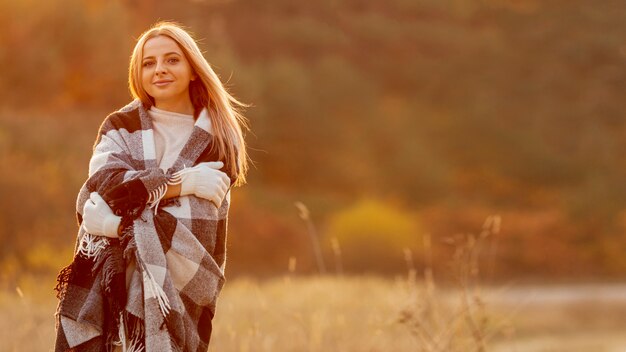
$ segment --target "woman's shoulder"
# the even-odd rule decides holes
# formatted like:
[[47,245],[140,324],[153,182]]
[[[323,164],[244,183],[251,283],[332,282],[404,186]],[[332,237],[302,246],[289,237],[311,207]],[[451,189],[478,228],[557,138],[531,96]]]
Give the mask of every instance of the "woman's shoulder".
[[142,109],[145,114],[145,109],[140,100],[136,99],[123,107],[107,115],[101,126],[101,132],[105,133],[109,130],[115,129],[116,130],[124,129],[131,133],[142,128],[141,117]]

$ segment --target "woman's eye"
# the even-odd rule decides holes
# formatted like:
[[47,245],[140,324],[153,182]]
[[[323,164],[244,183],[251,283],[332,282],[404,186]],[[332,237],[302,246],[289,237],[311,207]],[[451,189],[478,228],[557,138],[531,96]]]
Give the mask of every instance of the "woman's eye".
[[153,64],[152,62],[145,62],[144,64],[143,62],[143,67],[145,67],[149,66]]
[[172,58],[168,60],[172,63],[175,63],[179,61],[177,58]]

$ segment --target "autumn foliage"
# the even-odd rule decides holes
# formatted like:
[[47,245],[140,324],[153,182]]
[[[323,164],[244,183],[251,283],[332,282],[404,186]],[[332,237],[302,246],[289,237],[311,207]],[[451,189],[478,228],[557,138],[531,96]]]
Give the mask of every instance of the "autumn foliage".
[[11,282],[23,271],[46,272],[61,262],[68,262],[76,231],[74,208],[76,194],[86,176],[89,158],[98,125],[107,114],[129,102],[126,75],[130,50],[139,34],[158,19],[179,21],[194,31],[207,58],[236,97],[253,105],[245,112],[253,131],[246,136],[254,163],[246,187],[234,190],[229,227],[229,272],[266,275],[287,272],[290,260],[296,273],[314,273],[316,268],[305,227],[293,204],[299,200],[309,208],[327,261],[333,261],[332,238],[337,240],[347,272],[394,272],[405,269],[402,248],[415,248],[417,265],[424,263],[419,251],[424,233],[432,236],[434,262],[443,264],[449,253],[445,238],[477,229],[488,215],[500,214],[503,230],[494,240],[492,277],[573,278],[614,277],[626,270],[626,142],[623,99],[626,92],[626,30],[623,24],[624,2],[549,1],[364,0],[296,2],[288,0],[217,1],[103,0],[0,1],[0,63],[3,68],[0,83],[0,261],[3,282]]

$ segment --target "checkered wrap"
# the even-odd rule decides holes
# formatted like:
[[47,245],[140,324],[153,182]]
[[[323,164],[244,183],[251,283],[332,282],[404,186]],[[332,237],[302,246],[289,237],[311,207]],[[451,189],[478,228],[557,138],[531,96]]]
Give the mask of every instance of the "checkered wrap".
[[[59,300],[56,315],[56,351],[108,351],[123,342],[125,351],[136,351],[143,347],[149,352],[170,351],[207,351],[217,297],[224,283],[227,220],[230,198],[229,190],[219,209],[210,201],[193,196],[186,196],[158,201],[174,172],[201,162],[220,160],[212,146],[211,124],[206,109],[197,118],[191,135],[173,166],[165,172],[157,166],[151,119],[140,101],[136,100],[107,117],[100,128],[89,167],[89,177],[80,190],[76,205],[78,223],[82,225],[82,209],[91,192],[98,192],[117,215],[122,216],[122,235],[119,240],[90,235],[80,225],[73,262],[59,273],[57,289]],[[126,293],[126,264],[132,259],[137,264]],[[237,175],[229,174],[232,185]]]

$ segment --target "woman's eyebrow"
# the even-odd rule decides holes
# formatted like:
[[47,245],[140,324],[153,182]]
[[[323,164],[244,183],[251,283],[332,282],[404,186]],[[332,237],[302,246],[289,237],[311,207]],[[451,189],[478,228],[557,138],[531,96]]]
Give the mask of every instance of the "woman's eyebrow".
[[[164,55],[165,56],[166,56],[174,54],[179,56],[181,55],[177,52],[169,52]],[[153,56],[147,56],[149,57],[144,57],[142,61],[143,61],[147,59],[152,59],[155,57]]]

